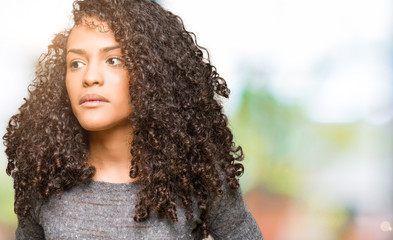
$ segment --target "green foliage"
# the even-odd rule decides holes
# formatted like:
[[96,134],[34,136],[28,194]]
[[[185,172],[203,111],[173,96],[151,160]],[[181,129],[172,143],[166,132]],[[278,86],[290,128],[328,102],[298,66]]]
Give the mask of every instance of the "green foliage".
[[301,107],[295,104],[291,105],[282,103],[273,96],[267,88],[254,86],[250,83],[244,91],[239,111],[230,120],[236,143],[242,146],[245,154],[245,174],[241,180],[242,186],[246,191],[256,186],[261,185],[272,192],[288,196],[296,196],[306,175],[311,173],[312,169],[320,167],[336,158],[336,156],[346,151],[352,151],[356,147],[358,124],[324,124],[311,121]]
[[12,181],[11,177],[7,176],[2,170],[3,173],[0,173],[0,223],[4,223],[11,226],[16,226],[16,216],[13,210],[15,208],[13,207],[14,201],[14,192],[12,186]]
[[280,103],[265,89],[256,89],[249,85],[244,92],[241,106],[239,111],[231,120],[236,142],[242,146],[246,157],[245,165],[246,169],[246,173],[242,180],[242,184],[246,190],[254,186],[261,184],[275,192],[279,192],[285,194],[292,194],[296,189],[297,179],[294,173],[293,158],[293,147],[291,139],[293,134],[293,129],[303,120],[303,116],[298,108],[294,106],[286,106]]

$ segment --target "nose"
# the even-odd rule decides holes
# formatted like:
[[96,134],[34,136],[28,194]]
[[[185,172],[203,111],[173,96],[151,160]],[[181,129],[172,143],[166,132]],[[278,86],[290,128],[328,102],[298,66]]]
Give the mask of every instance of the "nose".
[[84,75],[83,82],[83,86],[85,87],[97,85],[101,86],[104,82],[104,80],[102,70],[98,64],[94,62],[90,62],[87,66]]

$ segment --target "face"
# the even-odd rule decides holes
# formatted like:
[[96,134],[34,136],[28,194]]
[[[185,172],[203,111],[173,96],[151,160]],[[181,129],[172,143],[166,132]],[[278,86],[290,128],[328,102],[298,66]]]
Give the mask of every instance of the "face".
[[83,128],[89,131],[101,131],[124,125],[129,125],[128,118],[132,111],[130,104],[129,85],[129,75],[124,65],[124,60],[119,43],[115,39],[113,33],[105,22],[93,19],[94,22],[98,27],[87,26],[83,24],[75,26],[70,33],[67,44],[67,54],[66,61],[67,65],[66,82],[66,87],[74,114]]

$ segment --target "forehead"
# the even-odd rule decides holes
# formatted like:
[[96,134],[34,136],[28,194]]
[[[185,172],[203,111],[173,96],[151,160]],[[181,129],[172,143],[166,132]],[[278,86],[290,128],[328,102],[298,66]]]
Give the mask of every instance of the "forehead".
[[88,17],[90,18],[85,18],[78,24],[73,27],[68,38],[67,43],[67,49],[72,48],[82,48],[90,46],[90,47],[106,45],[118,44],[115,39],[113,32],[105,21],[100,20],[96,18],[92,18]]

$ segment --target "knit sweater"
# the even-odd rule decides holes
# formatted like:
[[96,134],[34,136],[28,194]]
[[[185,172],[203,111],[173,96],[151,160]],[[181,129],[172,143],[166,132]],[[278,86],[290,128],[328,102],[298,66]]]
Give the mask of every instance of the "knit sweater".
[[[201,234],[197,229],[197,225],[200,221],[197,216],[187,221],[184,209],[180,207],[177,208],[178,222],[174,223],[164,218],[159,218],[152,212],[146,221],[138,223],[133,220],[135,212],[136,195],[139,188],[138,182],[116,184],[104,182],[92,181],[88,184],[79,185],[63,193],[60,199],[53,196],[44,204],[33,207],[28,218],[25,218],[25,227],[20,222],[16,232],[17,239],[42,239],[51,240],[74,239],[136,239],[140,240],[147,239],[202,239]],[[230,191],[224,191],[224,197],[209,210],[208,227],[212,236],[215,240],[224,239],[262,239],[261,233],[253,217],[244,203],[240,190],[230,194]]]

